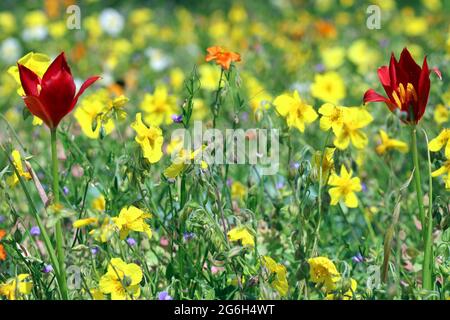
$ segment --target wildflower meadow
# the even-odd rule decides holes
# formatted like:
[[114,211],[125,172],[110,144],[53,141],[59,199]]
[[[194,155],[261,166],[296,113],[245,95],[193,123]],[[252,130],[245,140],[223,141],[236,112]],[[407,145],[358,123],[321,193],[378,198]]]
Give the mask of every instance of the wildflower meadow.
[[149,1],[51,0],[2,0],[0,10],[0,305],[9,300],[448,300],[450,296],[450,2],[445,0],[400,1],[388,0]]

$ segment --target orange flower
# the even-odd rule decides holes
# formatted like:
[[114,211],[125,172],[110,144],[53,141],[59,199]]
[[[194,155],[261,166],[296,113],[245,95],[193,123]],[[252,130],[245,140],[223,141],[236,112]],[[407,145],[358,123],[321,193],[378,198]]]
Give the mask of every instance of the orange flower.
[[[3,246],[3,245],[0,244],[0,261],[2,261],[6,260],[6,252]],[[6,235],[6,231],[1,229],[0,230],[0,240]]]
[[337,34],[337,31],[334,25],[331,23],[324,20],[323,20],[316,22],[315,27],[317,31],[322,37],[327,38],[336,38]]
[[239,54],[234,52],[229,51],[225,51],[222,47],[218,46],[213,46],[206,49],[208,53],[205,58],[206,62],[212,61],[215,60],[216,64],[221,66],[223,69],[227,70],[229,69],[232,62],[237,62],[241,61],[241,58]]

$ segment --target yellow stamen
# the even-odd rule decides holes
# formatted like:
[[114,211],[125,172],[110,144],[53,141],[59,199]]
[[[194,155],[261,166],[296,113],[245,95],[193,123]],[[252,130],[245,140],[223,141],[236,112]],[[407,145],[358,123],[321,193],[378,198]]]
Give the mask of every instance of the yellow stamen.
[[414,101],[416,101],[418,100],[416,91],[414,87],[411,83],[408,83],[407,86],[407,100],[409,100],[411,96],[413,97]]
[[398,96],[396,91],[393,91],[393,97],[397,106],[399,107],[397,108],[401,108],[402,104]]
[[398,88],[401,102],[404,103],[406,102],[406,94],[405,89],[402,83],[401,83]]

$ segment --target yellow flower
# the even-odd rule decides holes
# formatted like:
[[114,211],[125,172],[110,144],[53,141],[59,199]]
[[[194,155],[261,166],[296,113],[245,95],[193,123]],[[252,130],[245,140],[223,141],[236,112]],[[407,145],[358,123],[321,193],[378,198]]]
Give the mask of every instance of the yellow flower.
[[116,227],[114,223],[112,223],[111,219],[107,218],[104,218],[103,221],[100,226],[90,231],[89,234],[93,236],[95,240],[104,243],[108,241],[113,236],[116,229]]
[[2,31],[2,36],[5,36],[11,34],[16,29],[17,25],[15,17],[12,13],[8,12],[0,12],[0,28]]
[[183,147],[183,137],[181,136],[174,136],[176,137],[172,137],[171,142],[167,144],[166,149],[166,153],[167,155],[171,155],[175,153],[179,153],[180,151]]
[[380,142],[376,147],[376,152],[380,155],[384,155],[387,151],[396,149],[404,153],[408,151],[408,146],[405,142],[398,140],[389,138],[387,134],[384,130],[380,129]]
[[147,8],[139,8],[132,10],[129,16],[130,23],[134,26],[137,26],[148,23],[151,19],[153,15],[153,11],[151,9]]
[[445,156],[450,159],[450,129],[446,128],[444,128],[439,134],[438,136],[430,141],[428,146],[430,151],[435,152],[439,151],[440,150],[445,146]]
[[90,293],[92,296],[93,300],[105,300],[104,294],[103,294],[99,288],[92,288],[94,289],[90,289]]
[[253,235],[252,235],[246,227],[236,227],[231,230],[228,233],[229,240],[233,242],[240,241],[243,246],[255,247],[254,246],[255,244]]
[[[170,166],[164,170],[164,175],[168,178],[174,179],[182,173],[187,166],[196,158],[199,153],[203,148],[202,147],[190,153],[185,149],[182,148],[174,151],[178,152],[178,153]],[[206,162],[202,160],[201,163],[201,168],[206,170],[208,166]],[[180,145],[177,147],[181,147]]]
[[335,131],[339,129],[343,126],[344,112],[347,108],[342,106],[336,106],[330,103],[325,103],[319,108],[318,112],[322,115],[320,119],[320,128],[324,131],[328,131],[331,127]]
[[[24,65],[26,67],[42,78],[42,77],[48,68],[52,60],[46,54],[30,52],[18,60],[18,64]],[[20,77],[19,72],[17,65],[9,67],[7,72],[15,79],[16,83],[20,86],[16,92],[22,97],[25,93],[21,85]]]
[[308,263],[310,268],[310,277],[311,281],[317,284],[324,285],[328,291],[334,289],[336,282],[340,280],[340,275],[336,268],[336,267],[332,261],[325,257],[317,257],[308,259]]
[[203,64],[198,69],[200,77],[201,87],[202,88],[206,90],[211,91],[217,90],[218,84],[220,77],[220,70],[209,64]]
[[[20,176],[24,178],[26,180],[31,180],[32,178],[30,173],[23,170],[23,168],[21,156],[18,150],[13,150],[11,156],[12,156],[12,160],[15,167]],[[14,170],[12,175],[7,178],[7,184],[11,187],[15,186],[19,181],[19,179],[17,175]]]
[[344,150],[349,146],[350,142],[358,149],[362,149],[367,145],[368,141],[367,135],[360,130],[366,126],[373,121],[373,117],[365,110],[361,108],[353,108],[345,108],[343,116],[343,124],[341,127],[337,127],[333,130],[336,136],[334,140],[334,145],[339,149]]
[[373,68],[378,65],[380,58],[380,54],[375,50],[364,40],[357,40],[351,44],[348,50],[348,57],[350,61],[356,65],[359,73],[364,74]]
[[334,188],[330,188],[329,193],[331,197],[331,205],[336,205],[342,198],[346,206],[350,208],[354,208],[358,206],[358,200],[355,193],[361,191],[362,187],[359,178],[357,177],[352,178],[352,171],[348,172],[344,165],[341,166],[340,177],[335,173],[331,174],[328,184]]
[[98,222],[98,218],[92,217],[88,218],[81,219],[74,221],[73,226],[75,228],[81,228],[90,225],[99,223]]
[[247,189],[243,184],[238,181],[234,181],[231,186],[231,194],[232,198],[242,200],[247,194]]
[[325,148],[325,153],[322,157],[322,152],[320,151],[316,151],[313,157],[313,162],[316,175],[319,179],[321,163],[322,165],[322,182],[326,182],[328,179],[329,175],[335,171],[334,162],[334,153],[336,149],[334,148],[327,148],[329,147]]
[[446,177],[444,177],[445,184],[445,188],[450,190],[450,158],[447,157],[447,159],[440,168],[432,172],[432,177],[438,177],[438,176],[446,174]]
[[0,284],[0,296],[5,296],[9,300],[13,300],[20,299],[20,295],[26,295],[31,293],[33,286],[33,282],[29,279],[31,275],[27,274],[18,274],[17,277],[10,279],[4,284]]
[[170,71],[170,83],[173,88],[178,91],[179,90],[183,88],[184,80],[185,80],[185,76],[183,72],[180,68],[175,68]]
[[66,34],[67,28],[66,24],[62,21],[58,21],[60,22],[55,22],[49,25],[49,32],[52,37],[56,39],[60,39],[61,38]]
[[247,91],[248,100],[251,108],[254,113],[262,109],[268,109],[270,106],[270,102],[272,101],[272,97],[263,86],[258,79],[249,74],[244,72],[242,75],[243,82]]
[[145,117],[145,121],[150,124],[156,126],[163,124],[168,124],[172,123],[171,116],[176,113],[176,97],[169,95],[167,87],[163,85],[158,85],[155,89],[154,94],[145,94],[144,98],[141,104],[141,109],[146,113]]
[[111,100],[109,100],[108,103],[104,117],[103,116],[104,120],[110,120],[114,114],[117,118],[117,119],[121,121],[126,119],[127,113],[123,109],[126,104],[129,100],[130,99],[123,95],[121,95]]
[[26,27],[30,27],[30,28],[38,26],[45,26],[47,23],[47,17],[44,12],[45,11],[37,10],[33,10],[35,11],[30,11],[25,15],[24,20],[23,22]]
[[409,36],[418,36],[422,35],[429,30],[429,27],[426,18],[422,17],[410,16],[405,16],[404,18],[405,20],[403,24],[405,34]]
[[437,124],[440,125],[448,121],[450,113],[448,107],[445,106],[441,104],[438,104],[435,109],[434,112],[434,119]]
[[130,231],[142,232],[146,233],[151,238],[152,233],[149,225],[144,220],[153,216],[145,212],[134,206],[129,206],[121,209],[119,216],[112,219],[115,224],[119,229],[120,235],[121,240],[125,239],[128,235]]
[[203,99],[195,98],[193,100],[193,105],[192,120],[203,120],[209,113],[209,109],[206,105],[204,100]]
[[136,114],[136,120],[131,126],[136,132],[135,141],[139,144],[141,148],[143,153],[143,157],[147,159],[151,163],[155,163],[159,161],[163,155],[162,151],[163,139],[162,130],[158,127],[147,127],[143,122],[141,113]]
[[304,132],[305,128],[305,124],[309,124],[313,122],[317,119],[318,115],[313,107],[304,102],[299,96],[298,91],[294,91],[293,95],[284,94],[279,96],[275,99],[273,103],[275,106],[277,111],[281,116],[285,117],[287,121],[287,125],[290,127],[296,127],[300,132]]
[[100,195],[94,199],[92,203],[92,207],[96,210],[101,211],[105,211],[106,207],[106,200],[104,196],[102,195]]
[[112,258],[108,266],[107,273],[101,277],[99,284],[100,291],[105,294],[111,294],[111,300],[127,300],[139,298],[140,294],[140,288],[139,284],[142,280],[143,276],[142,269],[137,265],[133,263],[126,264],[121,258]]
[[324,299],[329,300],[350,300],[352,299],[357,287],[357,282],[352,277],[350,280],[350,285],[346,287],[349,287],[347,291],[345,292],[340,293],[340,292],[331,293],[327,294],[326,298]]
[[108,92],[104,89],[90,94],[85,97],[81,101],[74,114],[75,118],[79,124],[84,134],[89,138],[94,139],[98,139],[100,135],[100,131],[103,125],[103,132],[107,135],[113,131],[114,127],[114,123],[111,118],[103,122],[103,116],[107,110],[106,107],[109,101]]
[[[29,53],[19,59],[17,63],[23,65],[32,71],[36,74],[41,78],[47,70],[52,60],[47,55],[40,53],[29,52]],[[24,96],[25,93],[21,85],[20,77],[18,68],[16,63],[16,65],[9,67],[8,72],[15,80],[18,86],[17,92],[20,96]],[[42,120],[34,116],[33,119],[33,125],[40,125],[43,123]]]
[[287,273],[286,268],[284,265],[276,263],[271,257],[267,256],[263,256],[262,261],[264,266],[267,270],[270,277],[273,273],[275,276],[271,283],[271,285],[282,297],[287,295],[289,286],[287,280]]
[[244,6],[243,6],[239,4],[234,4],[231,8],[228,14],[228,18],[234,23],[238,23],[243,22],[247,20],[247,13]]
[[73,226],[75,228],[82,228],[88,226],[94,225],[96,227],[88,233],[93,236],[95,240],[104,243],[108,241],[113,235],[117,227],[111,220],[109,217],[100,218],[92,217],[81,219],[74,221]]
[[317,74],[311,87],[311,93],[313,97],[318,98],[324,101],[336,104],[345,97],[346,93],[344,82],[338,73],[334,72],[328,72],[324,74]]
[[344,61],[345,57],[345,49],[341,47],[333,47],[329,48],[324,48],[321,52],[321,56],[323,63],[327,69],[331,69],[332,70],[336,69],[340,67]]

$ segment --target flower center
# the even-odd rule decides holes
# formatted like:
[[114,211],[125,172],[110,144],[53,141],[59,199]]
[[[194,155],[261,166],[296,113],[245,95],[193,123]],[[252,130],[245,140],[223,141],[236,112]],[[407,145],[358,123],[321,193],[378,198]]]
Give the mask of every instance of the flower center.
[[397,89],[393,92],[393,97],[397,106],[401,109],[403,105],[404,106],[409,106],[407,105],[411,102],[417,102],[418,99],[416,90],[412,84],[408,82],[405,89],[404,85],[401,82]]

